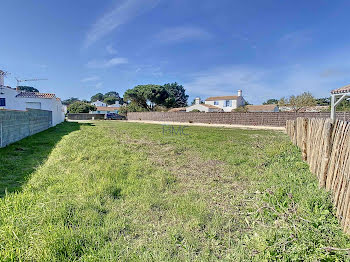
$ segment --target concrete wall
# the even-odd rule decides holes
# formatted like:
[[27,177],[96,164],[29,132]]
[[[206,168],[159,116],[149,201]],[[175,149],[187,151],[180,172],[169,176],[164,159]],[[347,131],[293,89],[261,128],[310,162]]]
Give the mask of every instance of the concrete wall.
[[30,109],[26,111],[0,110],[0,147],[3,147],[9,144],[17,141],[29,136],[47,129],[52,126],[52,112],[43,110]]
[[[291,112],[256,112],[240,113],[236,112],[224,113],[218,113],[214,112],[210,113],[197,113],[175,112],[130,112],[126,115],[128,120],[137,120],[160,121],[185,122],[186,123],[201,123],[224,124],[250,125],[259,126],[285,126],[287,120],[293,120],[298,117],[315,118],[330,118],[330,112],[318,112],[320,113],[312,112],[299,113]],[[350,112],[337,112],[337,118],[346,121],[350,121]]]
[[99,114],[81,113],[70,113],[67,115],[69,120],[92,120],[93,116],[95,120],[103,120],[105,116],[105,114]]

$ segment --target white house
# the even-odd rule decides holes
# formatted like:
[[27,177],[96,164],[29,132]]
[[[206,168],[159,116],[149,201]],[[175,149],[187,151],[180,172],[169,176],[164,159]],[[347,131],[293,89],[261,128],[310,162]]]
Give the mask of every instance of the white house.
[[220,108],[216,106],[201,103],[201,101],[199,97],[195,98],[195,104],[186,108],[186,112],[190,112],[194,110],[199,110],[201,112],[220,112],[224,111]]
[[91,105],[93,105],[97,107],[107,107],[107,104],[98,100],[99,101],[92,102]]
[[64,121],[64,110],[60,99],[55,96],[55,94],[42,93],[32,92],[27,92],[19,91],[13,88],[4,85],[3,75],[0,74],[0,109],[14,110],[18,110],[35,109],[47,110],[52,112],[52,125],[54,126]]
[[101,114],[114,113],[118,113],[119,111],[119,107],[111,107],[113,106],[104,107],[96,106],[96,111],[91,111],[88,113],[93,114]]
[[235,109],[241,106],[243,106],[245,105],[245,101],[242,95],[242,90],[238,90],[238,92],[237,96],[224,96],[210,97],[205,100],[205,104],[215,106],[220,108],[225,112],[230,112]]
[[119,101],[116,101],[115,104],[109,105],[108,105],[105,103],[98,100],[99,101],[92,102],[91,105],[93,105],[97,107],[117,107],[119,108],[120,106]]

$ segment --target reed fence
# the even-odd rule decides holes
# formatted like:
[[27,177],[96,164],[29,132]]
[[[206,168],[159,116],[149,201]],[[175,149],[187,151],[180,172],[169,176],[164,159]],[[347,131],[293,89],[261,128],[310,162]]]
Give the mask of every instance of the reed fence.
[[334,205],[336,209],[336,214],[345,232],[350,233],[350,122],[338,120],[333,124],[330,119],[319,119],[298,118],[295,120],[288,120],[286,123],[286,132],[291,138],[294,144],[298,146],[301,150],[303,159],[309,164],[311,172],[317,175],[320,187],[324,187],[331,192]]

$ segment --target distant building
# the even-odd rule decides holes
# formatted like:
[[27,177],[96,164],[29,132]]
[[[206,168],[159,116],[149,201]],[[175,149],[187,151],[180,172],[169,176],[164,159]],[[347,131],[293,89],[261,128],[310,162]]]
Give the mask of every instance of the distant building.
[[210,97],[205,100],[204,104],[201,104],[200,100],[201,99],[197,97],[195,100],[195,104],[186,108],[186,112],[190,112],[193,110],[198,110],[202,112],[230,112],[235,109],[241,106],[245,106],[245,101],[242,95],[242,90],[238,90],[238,92],[237,96],[222,96]]
[[108,107],[120,107],[120,105],[119,101],[116,101],[115,104],[109,105],[106,106]]
[[195,100],[195,104],[186,108],[186,112],[192,112],[193,110],[197,111],[197,110],[201,112],[223,112],[223,110],[219,107],[207,104],[200,103],[202,102],[198,96]]
[[109,105],[103,102],[99,101],[94,101],[96,102],[92,102],[91,105],[93,105],[97,107],[117,107],[119,108],[120,106],[119,101],[116,101],[115,104]]
[[247,105],[246,107],[248,112],[279,112],[279,107],[275,104],[270,104],[268,105]]
[[114,113],[118,113],[119,111],[119,107],[114,107],[108,106],[110,107],[103,106],[105,107],[101,106],[97,106],[96,109],[96,111],[90,111],[90,114],[103,114]]
[[52,112],[52,125],[54,126],[64,121],[65,114],[63,106],[60,99],[54,94],[33,92],[26,92],[17,90],[8,86],[4,86],[3,74],[0,74],[0,110],[19,110],[36,109],[47,110]]
[[243,106],[245,105],[245,101],[242,95],[242,90],[238,90],[238,92],[237,96],[222,96],[210,97],[205,100],[205,104],[215,106],[220,108],[225,112],[230,112],[234,109],[236,109],[241,106]]
[[93,105],[97,107],[107,107],[107,104],[98,100],[99,101],[92,102],[91,105]]

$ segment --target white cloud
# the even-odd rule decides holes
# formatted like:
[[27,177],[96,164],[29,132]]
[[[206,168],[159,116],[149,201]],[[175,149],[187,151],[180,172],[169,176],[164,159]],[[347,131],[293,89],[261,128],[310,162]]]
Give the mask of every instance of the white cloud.
[[160,41],[163,42],[176,42],[188,40],[199,39],[206,39],[210,37],[211,35],[206,31],[198,27],[190,26],[179,26],[181,27],[177,27],[167,28],[157,34],[156,38]]
[[118,53],[116,49],[111,45],[107,45],[106,48],[107,53],[108,53],[112,55],[114,55]]
[[117,28],[131,20],[137,16],[150,10],[154,8],[158,4],[160,0],[124,0],[121,4],[118,0],[118,4],[116,6],[101,16],[92,26],[88,32],[85,39],[84,46],[86,48],[113,31]]
[[93,60],[88,62],[86,66],[90,68],[107,68],[112,67],[117,65],[126,64],[128,63],[128,59],[126,58],[118,57],[114,57],[114,58],[106,60]]
[[100,88],[104,85],[102,84],[104,83],[100,82],[96,84],[95,87],[97,89],[102,89]]
[[81,82],[89,82],[99,80],[99,77],[97,76],[90,76],[92,77],[88,77],[81,79]]

